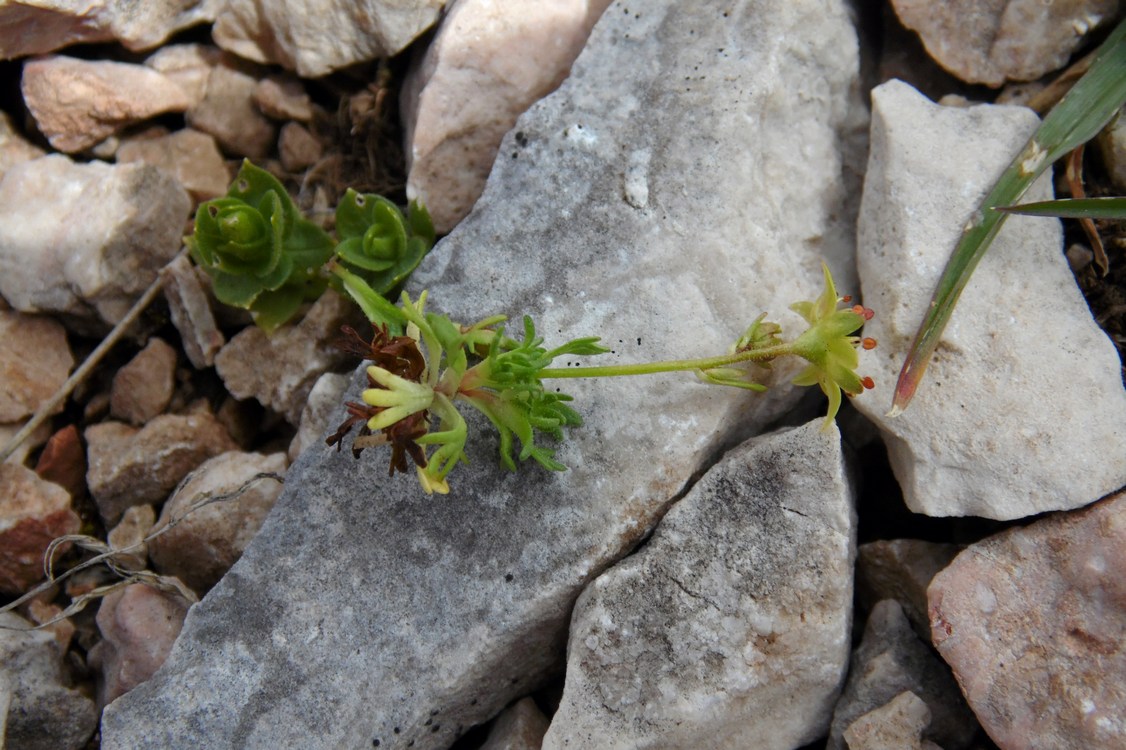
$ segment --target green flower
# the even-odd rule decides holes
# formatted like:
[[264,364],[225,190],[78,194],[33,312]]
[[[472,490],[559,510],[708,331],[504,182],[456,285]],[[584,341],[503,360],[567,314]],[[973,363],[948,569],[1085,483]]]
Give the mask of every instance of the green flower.
[[378,407],[380,411],[368,420],[368,428],[373,432],[381,430],[392,425],[411,414],[427,410],[433,401],[435,393],[430,385],[400,377],[381,367],[373,365],[367,368],[367,374],[379,387],[365,389],[361,395],[364,402],[371,406]]
[[[828,268],[823,264],[825,290],[816,300],[794,303],[791,308],[805,319],[811,326],[791,344],[791,352],[808,361],[809,365],[793,380],[794,385],[805,386],[818,384],[829,400],[829,407],[823,429],[827,429],[839,410],[842,401],[841,392],[853,396],[872,386],[872,379],[859,377],[855,371],[859,363],[857,348],[862,343],[860,338],[852,335],[872,316],[871,311],[858,305],[850,309],[838,309],[838,303],[849,300],[838,296]],[[873,339],[864,339],[863,344],[867,349],[874,345]]]

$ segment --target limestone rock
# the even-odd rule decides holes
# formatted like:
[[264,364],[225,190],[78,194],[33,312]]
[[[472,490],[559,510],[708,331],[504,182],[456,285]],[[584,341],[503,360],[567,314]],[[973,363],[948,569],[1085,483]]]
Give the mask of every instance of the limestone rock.
[[581,595],[572,616],[564,697],[544,740],[543,749],[606,750],[658,746],[715,749],[799,747],[823,734],[847,666],[850,633],[855,532],[853,502],[835,429],[822,433],[820,420],[799,428],[761,438],[726,455],[666,515],[645,548],[598,577]]
[[[907,505],[914,511],[936,516],[973,515],[1004,520],[1083,505],[1126,484],[1126,400],[1116,348],[1096,325],[1061,252],[1061,232],[1057,221],[1017,217],[1008,221],[981,262],[960,299],[910,408],[892,420],[885,416],[899,369],[946,261],[978,202],[1037,125],[1036,117],[1026,108],[985,106],[953,109],[934,105],[903,83],[892,81],[873,90],[872,146],[859,225],[859,264],[865,305],[877,311],[864,333],[880,342],[864,363],[883,399],[859,398],[853,403],[880,427]],[[1044,199],[1049,185],[1045,175],[1025,200]]]
[[213,68],[221,64],[225,56],[221,50],[214,46],[189,43],[164,46],[155,52],[144,61],[145,65],[159,72],[177,84],[189,98],[192,106],[197,106],[203,99],[206,94],[208,79]]
[[1007,80],[1030,81],[1066,65],[1070,56],[1087,39],[1090,32],[1114,18],[1119,6],[1118,0],[1057,0],[1047,3],[1037,0],[1020,0],[1001,2],[994,0],[959,0],[938,4],[920,0],[892,0],[892,4],[903,25],[918,32],[929,54],[948,71],[967,82],[999,86]]
[[299,172],[311,166],[321,159],[323,152],[323,146],[319,140],[303,126],[296,122],[289,122],[281,128],[278,141],[279,156],[283,167],[290,172]]
[[[31,435],[23,441],[7,459],[4,463],[25,464],[29,454],[46,443],[52,434],[50,424],[44,423],[33,431]],[[24,427],[24,421],[16,423],[0,423],[0,446],[6,446],[13,437]]]
[[1120,493],[1080,511],[1053,515],[1022,528],[1013,528],[970,546],[933,580],[929,592],[933,641],[941,656],[950,664],[969,704],[992,739],[1002,748],[1072,750],[1126,746],[1126,690],[1126,514],[1126,494]]
[[481,750],[541,750],[543,737],[548,727],[548,721],[531,698],[523,698],[507,709],[497,718]]
[[270,76],[258,82],[253,95],[253,101],[261,112],[272,119],[305,122],[312,120],[314,115],[314,106],[301,81],[292,77]]
[[856,587],[858,602],[863,608],[870,609],[883,599],[897,600],[919,636],[929,641],[930,629],[926,591],[935,574],[948,565],[963,547],[958,545],[937,543],[911,539],[879,540],[860,545],[858,551]]
[[59,430],[50,436],[35,466],[35,472],[39,477],[62,487],[68,492],[72,499],[82,498],[86,491],[86,469],[85,452],[77,427],[72,424]]
[[39,128],[57,150],[71,153],[81,151],[95,145],[126,125],[166,112],[183,112],[192,103],[180,87],[158,72],[145,66],[109,61],[90,61],[62,56],[49,56],[30,60],[24,64],[21,85],[24,100]]
[[6,112],[0,112],[0,178],[14,165],[43,156],[45,152],[24,138],[13,125],[11,118]]
[[268,335],[256,326],[249,326],[233,337],[215,357],[215,366],[231,394],[240,399],[255,397],[262,405],[281,413],[292,424],[297,425],[309,393],[317,379],[327,370],[340,364],[347,358],[333,343],[342,325],[355,315],[356,309],[351,301],[330,290],[324,293],[299,322],[285,325]]
[[213,21],[221,0],[147,0],[143,2],[122,2],[116,0],[11,0],[0,4],[0,58],[7,59],[45,53],[74,44],[118,41],[129,50],[141,50],[155,47],[175,32],[197,24]]
[[213,136],[225,152],[233,156],[262,160],[270,151],[275,140],[275,127],[254,105],[253,98],[258,81],[232,61],[224,57],[221,62],[210,69],[203,98],[186,112],[186,121],[193,128]]
[[289,461],[295,461],[300,454],[310,447],[328,448],[323,441],[330,428],[335,429],[336,425],[330,424],[330,419],[335,416],[341,405],[349,380],[348,375],[333,373],[324,373],[316,382],[310,391],[301,415],[298,429],[287,451]]
[[1096,142],[1110,178],[1119,194],[1126,193],[1126,106],[1124,106],[1116,117],[1099,135]]
[[116,372],[112,382],[110,398],[110,411],[111,417],[138,425],[144,424],[162,412],[168,405],[172,397],[175,384],[176,350],[161,339],[154,337],[132,360]]
[[252,0],[228,0],[225,9],[218,17],[212,33],[215,41],[219,46],[243,58],[263,63],[277,63],[307,78],[316,78],[352,64],[395,55],[436,21],[444,0],[403,0],[391,3],[374,0],[285,0],[281,2],[263,3]]
[[171,173],[196,201],[209,200],[226,194],[231,177],[214,138],[189,127],[171,134],[153,138],[125,140],[117,150],[116,158],[119,163],[137,161],[148,163]]
[[37,411],[41,405],[50,399],[67,378],[74,363],[63,326],[56,321],[46,317],[32,316],[10,311],[0,311],[0,418],[0,422],[13,422],[24,419]]
[[233,441],[214,417],[206,412],[189,415],[160,415],[140,429],[118,422],[104,422],[90,426],[85,431],[89,465],[87,479],[89,487],[103,518],[110,523],[115,523],[129,506],[163,502],[180,480],[207,459],[236,447]]
[[137,505],[126,509],[120,522],[107,533],[107,543],[115,550],[122,550],[114,558],[116,564],[125,569],[138,571],[148,569],[148,546],[144,539],[150,532],[156,521],[156,514],[152,505]]
[[[238,559],[258,531],[281,491],[282,485],[276,480],[264,479],[248,484],[259,472],[284,475],[287,465],[286,455],[281,453],[266,455],[233,451],[211,458],[196,469],[189,480],[164,504],[158,523],[158,529],[179,518],[176,525],[151,541],[149,554],[157,571],[178,578],[198,593],[204,593],[214,585]],[[189,509],[203,498],[237,493],[242,492],[229,499],[209,504],[189,513]]]
[[21,595],[44,577],[43,555],[50,543],[57,537],[77,532],[81,524],[80,518],[71,508],[71,498],[65,489],[40,478],[32,471],[22,465],[6,462],[0,465],[0,594]]
[[889,703],[856,719],[845,731],[844,736],[850,750],[944,750],[931,742],[920,738],[930,721],[931,715],[926,703],[912,692],[906,691],[893,698]]
[[847,740],[849,727],[863,716],[884,706],[907,690],[927,706],[925,727],[930,724],[923,736],[934,741],[946,750],[963,750],[969,746],[977,730],[977,723],[962,697],[949,669],[912,630],[897,601],[888,599],[878,603],[869,617],[861,643],[852,655],[848,681],[834,710],[827,750],[852,750],[852,742]]
[[[539,686],[559,665],[571,606],[584,585],[643,539],[673,498],[720,450],[768,424],[798,399],[786,383],[793,370],[779,362],[776,389],[768,398],[702,386],[690,377],[620,379],[567,386],[586,422],[556,447],[567,472],[545,472],[532,465],[512,475],[497,463],[496,439],[487,431],[468,445],[469,466],[458,466],[451,495],[438,502],[422,496],[414,476],[387,477],[386,452],[306,451],[288,473],[283,494],[241,559],[193,611],[170,658],[154,678],[105,709],[103,749],[163,747],[190,732],[209,747],[370,747],[378,740],[381,750],[444,750],[463,732]],[[531,314],[549,343],[600,333],[615,350],[604,362],[724,352],[762,310],[788,327],[800,325],[786,305],[819,293],[821,256],[843,269],[851,263],[850,183],[840,177],[844,162],[855,158],[857,41],[844,3],[761,1],[727,17],[712,5],[655,0],[632,14],[604,14],[562,87],[526,112],[516,127],[528,140],[518,159],[499,162],[474,212],[434,250],[410,283],[412,294],[431,288],[429,307],[470,323],[492,313]],[[347,397],[358,398],[358,378]]]
[[118,322],[154,279],[159,268],[177,254],[190,208],[190,198],[172,177],[154,167],[141,164],[110,165],[98,162],[77,164],[57,153],[15,166],[0,181],[0,292],[15,309],[25,312],[57,312],[79,317],[90,325],[103,326]]
[[187,257],[180,257],[162,268],[163,290],[169,305],[170,316],[180,335],[185,354],[196,370],[214,365],[215,356],[227,340],[218,328],[210,306],[210,301],[201,279],[201,271],[195,267]]
[[440,235],[448,232],[468,213],[480,195],[502,139],[529,105],[556,88],[566,75],[609,0],[552,0],[531,5],[514,0],[457,0],[446,15],[426,53],[404,84],[403,102],[408,168],[407,193],[425,204]]
[[80,750],[86,746],[98,725],[94,702],[76,690],[64,686],[62,671],[62,653],[50,632],[44,630],[32,631],[33,624],[11,612],[0,613],[0,710],[0,728],[4,728],[5,747],[15,750]]
[[92,648],[89,657],[93,666],[102,670],[102,681],[99,685],[99,703],[103,705],[112,701],[149,679],[165,660],[182,628],[189,604],[178,596],[143,584],[133,584],[107,595],[101,602],[96,619],[103,640]]

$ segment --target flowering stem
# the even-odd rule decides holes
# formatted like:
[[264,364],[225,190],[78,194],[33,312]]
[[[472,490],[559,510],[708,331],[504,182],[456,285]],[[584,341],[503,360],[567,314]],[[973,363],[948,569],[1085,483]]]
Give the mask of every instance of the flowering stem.
[[669,360],[627,365],[618,365],[590,367],[545,368],[538,373],[539,379],[558,378],[583,378],[623,376],[651,374],[665,372],[704,370],[750,361],[768,361],[780,356],[794,354],[792,346],[788,343],[726,355],[699,359]]

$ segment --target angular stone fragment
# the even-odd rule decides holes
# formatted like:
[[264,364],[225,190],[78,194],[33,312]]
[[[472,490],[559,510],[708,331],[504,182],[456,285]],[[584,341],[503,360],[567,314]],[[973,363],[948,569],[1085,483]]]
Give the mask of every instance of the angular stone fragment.
[[[254,480],[256,473],[284,474],[288,463],[284,453],[266,455],[233,451],[210,459],[197,468],[190,479],[164,504],[158,523],[159,528],[178,520],[174,526],[151,541],[149,554],[158,572],[175,576],[201,595],[210,589],[238,559],[258,531],[281,491],[282,485],[278,480],[266,478]],[[216,498],[225,495],[235,496],[189,511],[192,506],[207,498]]]
[[108,523],[115,523],[129,506],[162,502],[182,478],[208,458],[236,448],[234,442],[214,417],[206,412],[189,415],[160,415],[140,429],[118,422],[105,422],[89,426],[85,432],[88,449],[88,485],[103,517]]
[[19,133],[13,124],[10,116],[5,112],[0,112],[0,178],[2,178],[5,172],[15,165],[44,155],[44,151],[27,140]]
[[283,167],[289,172],[299,172],[316,163],[321,157],[323,153],[323,146],[317,138],[299,123],[291,122],[284,125],[281,129],[278,141],[279,156]]
[[62,56],[49,56],[28,61],[24,64],[21,85],[24,100],[41,131],[56,149],[71,153],[84,150],[96,144],[126,125],[138,122],[160,113],[185,111],[192,103],[180,87],[155,70],[139,65],[108,61],[90,61]]
[[146,0],[142,2],[121,2],[117,0],[11,0],[0,5],[0,58],[7,59],[44,53],[75,44],[117,41],[130,50],[144,50],[158,45],[175,32],[196,24],[212,21],[222,0]]
[[114,558],[116,564],[124,569],[138,571],[148,569],[148,547],[144,540],[154,526],[156,519],[155,511],[152,505],[137,505],[126,509],[120,522],[107,533],[107,542],[112,549],[120,551]]
[[855,532],[853,504],[836,430],[820,431],[820,421],[758,439],[727,454],[665,516],[645,548],[599,576],[580,596],[572,617],[564,695],[542,745],[545,750],[604,750],[640,747],[756,748],[790,750],[823,735],[847,666],[850,633]]
[[15,750],[80,750],[86,746],[97,726],[97,715],[93,701],[77,690],[65,686],[62,671],[62,653],[50,632],[44,630],[32,631],[33,624],[11,612],[2,612],[0,616],[0,711],[0,728],[4,729],[5,747]]
[[[892,419],[885,417],[897,375],[943,267],[977,204],[1036,127],[1037,118],[1026,108],[985,106],[955,109],[936,106],[904,84],[893,80],[873,90],[872,146],[859,225],[859,264],[865,304],[877,313],[864,332],[880,342],[863,363],[882,397],[855,399],[856,406],[880,427],[907,505],[914,511],[936,516],[973,515],[1005,520],[1081,506],[1126,484],[1126,398],[1117,351],[1093,319],[1062,254],[1059,223],[1049,219],[1014,217],[1004,225],[961,296],[914,400],[904,413]],[[1024,199],[1044,199],[1049,184],[1045,176]]]
[[77,427],[72,424],[57,431],[49,438],[35,466],[35,472],[39,477],[62,487],[69,493],[72,499],[84,497],[86,490],[86,471],[85,452]]
[[300,418],[299,427],[287,451],[289,461],[295,461],[300,454],[310,447],[320,447],[327,448],[322,441],[330,427],[335,428],[330,422],[340,408],[350,378],[346,374],[324,373],[316,382],[310,391]]
[[231,178],[225,162],[213,137],[190,128],[186,128],[171,134],[159,137],[124,141],[117,151],[116,158],[119,163],[137,161],[149,163],[172,174],[196,201],[208,200],[226,194]]
[[186,256],[177,259],[161,269],[164,293],[169,305],[171,320],[180,333],[185,355],[197,370],[213,365],[215,356],[227,340],[218,328],[210,306],[209,298],[200,279],[200,273]]
[[929,641],[930,625],[927,610],[927,588],[936,573],[945,567],[962,549],[960,545],[944,544],[912,539],[880,540],[860,545],[858,551],[856,587],[858,603],[868,610],[884,599],[893,599],[898,602],[918,634]]
[[333,344],[342,326],[356,316],[356,308],[351,301],[330,290],[325,292],[297,324],[288,324],[269,334],[254,326],[249,326],[231,339],[215,357],[215,366],[231,394],[240,399],[255,397],[262,405],[281,413],[292,424],[297,425],[309,393],[317,379],[327,370],[342,363],[347,356]]
[[844,737],[849,750],[944,750],[930,741],[921,739],[921,735],[930,721],[931,715],[926,703],[912,692],[904,691],[883,706],[858,718],[845,730]]
[[[584,585],[638,543],[694,474],[714,461],[717,451],[769,423],[798,399],[786,384],[794,365],[778,362],[776,390],[767,397],[708,387],[682,376],[567,384],[585,423],[554,447],[567,472],[548,472],[529,465],[513,476],[498,465],[496,436],[470,418],[469,465],[456,468],[451,495],[438,502],[421,495],[415,476],[387,477],[387,452],[307,451],[287,473],[286,488],[242,558],[194,609],[168,661],[155,677],[105,709],[102,748],[162,748],[188,732],[208,747],[279,747],[444,750],[468,727],[488,720],[514,699],[529,694],[559,668],[571,606]],[[846,268],[852,229],[842,162],[855,159],[857,41],[844,3],[759,0],[743,14],[704,4],[654,0],[630,14],[604,14],[564,85],[530,109],[516,127],[528,139],[517,160],[502,159],[474,212],[432,252],[410,283],[412,295],[431,287],[429,307],[469,323],[491,314],[532,315],[550,347],[575,336],[602,335],[615,352],[601,357],[606,363],[723,353],[761,311],[770,311],[791,333],[801,322],[786,306],[819,293],[821,256]],[[358,589],[376,605],[356,607]],[[359,398],[358,378],[346,397]]]
[[77,532],[81,524],[80,518],[71,508],[71,497],[64,488],[40,478],[32,471],[22,465],[6,462],[0,465],[0,593],[19,596],[44,577],[43,556],[48,546],[55,538]]
[[912,630],[897,601],[887,599],[876,604],[866,624],[862,641],[851,657],[848,681],[833,712],[827,750],[851,750],[851,743],[846,744],[847,729],[860,717],[887,704],[905,691],[909,691],[927,705],[927,730],[923,736],[933,740],[947,750],[963,750],[969,746],[978,728],[977,722],[967,706],[948,668]]
[[170,402],[175,384],[176,351],[162,339],[154,337],[132,360],[116,372],[112,382],[110,400],[110,413],[113,418],[126,421],[139,426],[144,424],[162,412]]
[[93,667],[102,671],[102,680],[99,684],[99,705],[109,703],[151,677],[164,661],[181,629],[190,604],[177,595],[165,592],[144,584],[133,584],[110,594],[101,601],[96,620],[103,639],[91,651],[89,657]]
[[179,251],[191,200],[174,178],[154,167],[142,164],[110,165],[98,162],[78,164],[57,153],[15,166],[0,181],[0,293],[17,309],[26,312],[54,312],[77,316],[90,325],[111,325],[119,321],[156,276],[157,270]]
[[549,722],[531,698],[523,698],[500,714],[480,750],[540,750],[544,736]]
[[47,402],[67,379],[74,362],[63,326],[53,319],[0,310],[0,422],[13,422],[24,419],[37,411],[43,403]]
[[224,53],[214,46],[199,44],[176,44],[162,47],[146,59],[144,64],[161,73],[178,85],[189,98],[192,107],[197,105],[204,99],[211,70],[224,59]]
[[950,665],[970,705],[990,737],[1002,748],[1069,750],[1126,746],[1126,563],[1126,493],[1119,493],[1084,510],[1053,515],[1022,528],[1013,528],[970,546],[933,580],[929,592],[933,642]]
[[403,101],[408,169],[407,196],[424,202],[440,235],[449,232],[470,210],[481,193],[502,138],[528,106],[560,85],[609,0],[552,0],[531,5],[514,0],[459,0],[444,18],[425,55],[404,84]]
[[253,97],[257,82],[256,78],[244,72],[232,61],[224,60],[210,69],[203,99],[190,107],[186,114],[186,121],[193,128],[213,136],[222,148],[230,155],[260,160],[268,154],[273,145],[275,134],[275,126],[261,114],[253,104]]
[[228,0],[213,29],[213,38],[219,46],[243,58],[263,63],[276,63],[295,71],[303,78],[316,78],[351,64],[395,55],[436,21],[444,0],[402,0],[391,3],[377,0],[286,0],[265,4],[254,0]]
[[948,71],[968,82],[999,86],[1007,80],[1030,81],[1066,65],[1070,56],[1087,39],[1090,32],[1114,18],[1119,6],[1118,0],[1056,0],[1046,3],[1041,0],[1009,0],[1005,2],[972,0],[935,3],[924,0],[892,0],[892,4],[903,25],[918,32],[929,54]]
[[272,76],[258,82],[253,95],[253,101],[260,111],[268,117],[278,120],[294,120],[305,123],[313,119],[314,113],[313,104],[301,81],[290,77]]

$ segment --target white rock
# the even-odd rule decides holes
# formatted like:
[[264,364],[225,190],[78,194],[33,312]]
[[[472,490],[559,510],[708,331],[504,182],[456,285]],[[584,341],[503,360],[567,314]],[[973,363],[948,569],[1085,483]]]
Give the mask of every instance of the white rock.
[[0,423],[22,420],[36,412],[44,402],[50,399],[61,385],[66,381],[74,362],[63,326],[53,319],[8,311],[0,311]]
[[665,516],[644,549],[601,575],[581,594],[572,617],[564,695],[543,742],[543,750],[624,750],[641,747],[790,750],[823,735],[848,665],[852,603],[852,567],[855,554],[855,515],[836,428],[823,432],[819,420],[798,428],[756,439],[724,456]]
[[345,391],[350,381],[348,374],[326,373],[319,377],[307,397],[301,415],[298,430],[290,444],[287,453],[290,461],[294,461],[302,452],[311,447],[329,449],[323,441],[330,426],[330,419],[335,416],[342,404]]
[[14,308],[26,312],[55,312],[76,316],[96,325],[117,323],[156,276],[158,270],[178,252],[190,207],[190,198],[174,178],[154,167],[142,164],[109,165],[98,162],[80,165],[57,153],[15,166],[0,181],[0,292]]
[[146,0],[142,2],[123,2],[119,0],[0,0],[0,58],[7,59],[45,53],[74,44],[101,42],[116,40],[131,51],[153,48],[175,32],[196,24],[213,21],[222,0]]
[[[46,630],[30,631],[32,623],[11,612],[0,613],[0,707],[5,709],[6,720],[0,716],[0,727],[6,731],[0,736],[11,750],[79,750],[85,747],[96,729],[97,721],[94,703],[77,690],[65,687],[62,671],[62,655],[52,634]],[[8,692],[8,705],[4,706],[4,693]]]
[[164,46],[147,58],[143,64],[163,74],[181,87],[191,102],[191,106],[197,105],[204,97],[211,70],[223,60],[225,54],[216,47],[199,44],[179,44]]
[[955,0],[951,2],[935,3],[924,0],[892,0],[892,6],[905,27],[918,32],[929,54],[948,71],[968,82],[999,86],[1007,80],[1030,81],[1064,66],[1073,52],[1088,38],[1088,33],[1114,19],[1119,7],[1117,0],[1010,0],[1006,3],[987,0]]
[[523,698],[500,714],[480,750],[541,750],[543,738],[549,723],[532,698]]
[[279,2],[263,3],[256,0],[228,0],[223,12],[219,14],[212,33],[215,41],[219,46],[241,57],[259,62],[280,64],[307,78],[315,78],[352,64],[395,55],[436,21],[444,0],[399,0],[392,2],[377,0],[284,0]]
[[196,201],[209,200],[226,194],[231,178],[230,173],[214,138],[189,127],[174,133],[150,138],[136,139],[124,139],[116,153],[116,159],[120,163],[139,161],[151,164],[172,174]]
[[926,703],[910,691],[904,691],[885,705],[872,711],[857,719],[845,730],[844,737],[850,750],[931,750],[938,747],[932,743],[921,739],[921,735],[932,717]]
[[458,0],[449,10],[427,52],[405,81],[402,102],[406,127],[407,194],[424,202],[440,235],[448,232],[467,215],[480,195],[502,138],[528,106],[557,87],[567,73],[609,0],[551,0],[529,4],[515,0]]
[[[885,417],[898,372],[942,270],[975,206],[1038,124],[1035,116],[1024,108],[984,106],[954,109],[935,106],[907,85],[894,80],[873,90],[872,144],[858,233],[864,304],[877,312],[864,331],[880,343],[863,364],[883,398],[860,398],[854,402],[884,433],[892,465],[911,510],[935,516],[972,515],[1004,520],[1084,505],[1126,484],[1126,398],[1116,349],[1094,322],[1062,254],[1058,220],[1016,217],[1006,223],[965,289],[917,394],[905,413],[891,420]],[[1046,178],[1027,195],[1028,201],[1048,196]]]
[[81,151],[95,145],[125,126],[165,112],[184,112],[192,102],[178,85],[158,72],[145,66],[109,61],[89,61],[63,56],[49,56],[30,60],[24,64],[21,85],[24,101],[41,131],[55,149],[71,153]]

